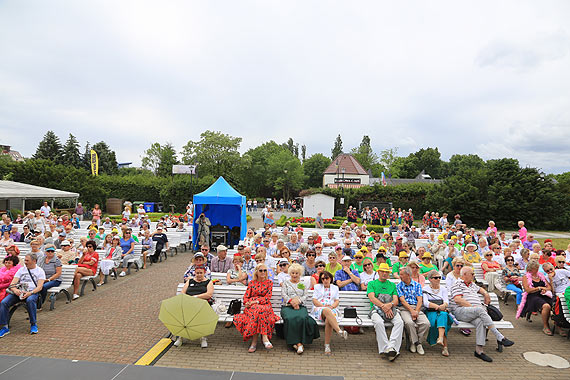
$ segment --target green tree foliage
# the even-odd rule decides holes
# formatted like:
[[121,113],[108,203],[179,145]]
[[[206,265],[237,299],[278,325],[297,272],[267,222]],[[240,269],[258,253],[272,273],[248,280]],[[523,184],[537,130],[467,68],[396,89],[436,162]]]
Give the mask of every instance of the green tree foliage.
[[171,176],[172,174],[172,166],[177,164],[178,162],[175,149],[171,143],[166,143],[164,146],[159,143],[153,143],[150,148],[146,150],[142,159],[142,164],[143,168],[150,170],[156,175],[164,177]]
[[79,150],[79,143],[73,134],[70,133],[69,136],[62,149],[62,155],[61,162],[62,164],[79,168],[82,167],[82,162]]
[[306,179],[305,182],[305,187],[309,188],[312,187],[321,187],[323,183],[323,174],[327,167],[330,165],[331,161],[329,158],[320,153],[318,153],[313,155],[307,159],[303,163],[303,171]]
[[364,135],[362,140],[360,144],[357,148],[352,149],[351,153],[358,161],[364,168],[364,169],[368,171],[373,169],[377,169],[377,166],[379,162],[378,156],[373,152],[371,145],[370,136]]
[[339,154],[343,153],[343,147],[341,135],[339,134],[335,140],[334,146],[333,147],[331,151],[331,160],[334,160]]
[[393,162],[392,173],[394,177],[405,178],[414,178],[423,170],[433,178],[441,178],[445,175],[447,170],[446,165],[441,159],[441,155],[438,148],[423,148],[418,151],[410,154],[406,157],[399,157]]
[[[380,170],[381,173],[383,170],[386,176],[391,172],[395,161],[397,157],[398,147],[390,148],[381,151],[379,157],[379,165],[375,168]],[[377,177],[379,175],[374,175]]]
[[62,158],[62,146],[59,138],[54,132],[50,130],[44,136],[42,140],[39,144],[37,148],[36,152],[33,156],[34,159],[43,159],[50,160],[56,163],[60,163]]
[[290,194],[292,191],[301,190],[304,183],[304,176],[301,164],[298,158],[288,150],[283,149],[270,156],[268,170],[268,181],[273,184],[274,188],[282,192],[282,197],[287,200],[291,198]]
[[306,159],[306,145],[303,144],[301,147],[301,159],[303,163]]
[[91,147],[89,142],[86,142],[84,151],[81,157],[82,165],[82,167],[91,172],[91,155],[90,153]]
[[238,174],[242,166],[241,156],[238,150],[242,140],[240,137],[234,137],[220,132],[210,131],[205,131],[200,136],[200,141],[190,141],[183,147],[182,158],[184,165],[197,164],[197,175],[201,177],[210,175],[216,177],[222,176],[231,183],[237,183],[238,179]]
[[278,144],[272,140],[257,147],[251,149],[246,152],[243,157],[245,163],[243,167],[243,189],[248,197],[261,196],[267,197],[274,195],[275,188],[269,180],[269,164],[278,152],[285,150],[290,152],[287,147]]
[[101,141],[93,145],[91,149],[98,153],[99,167],[99,173],[116,174],[118,170],[118,166],[116,158],[115,152],[111,150],[109,146],[105,142]]

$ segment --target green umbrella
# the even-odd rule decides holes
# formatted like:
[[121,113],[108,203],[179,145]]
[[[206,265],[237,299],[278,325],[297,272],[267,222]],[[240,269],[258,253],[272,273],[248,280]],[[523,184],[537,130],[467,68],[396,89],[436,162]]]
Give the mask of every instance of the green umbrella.
[[171,333],[176,336],[180,336],[192,340],[213,334],[218,321],[218,316],[208,303],[208,302],[202,299],[184,294],[180,294],[173,297],[162,301],[159,316],[159,318]]

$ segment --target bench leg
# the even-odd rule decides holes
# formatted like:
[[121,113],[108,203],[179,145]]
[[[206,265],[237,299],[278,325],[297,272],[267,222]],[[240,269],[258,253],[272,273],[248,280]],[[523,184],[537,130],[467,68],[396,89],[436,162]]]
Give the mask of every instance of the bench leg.
[[128,275],[132,274],[130,273],[130,269],[131,263],[127,263],[127,275]]
[[84,290],[87,283],[87,281],[82,281],[81,289],[80,292],[80,296],[83,297],[84,295]]
[[65,295],[67,299],[66,303],[69,304],[72,300],[71,295],[68,291],[64,289],[65,290],[61,290]]
[[104,275],[104,278],[103,283],[106,284],[107,284],[108,280],[108,275]]
[[96,291],[97,290],[97,286],[95,280],[92,278],[90,278],[89,281],[91,283],[93,288],[92,291]]
[[138,260],[137,259],[134,263],[135,267],[135,271],[138,272],[139,270]]
[[504,304],[507,305],[508,305],[508,300],[510,293],[507,291],[505,291],[504,300]]
[[7,323],[8,327],[9,327],[11,319],[16,310],[21,306],[25,304],[22,302],[18,302],[10,308],[9,315]]
[[55,304],[57,293],[52,293],[50,296],[50,311],[54,310],[55,306]]

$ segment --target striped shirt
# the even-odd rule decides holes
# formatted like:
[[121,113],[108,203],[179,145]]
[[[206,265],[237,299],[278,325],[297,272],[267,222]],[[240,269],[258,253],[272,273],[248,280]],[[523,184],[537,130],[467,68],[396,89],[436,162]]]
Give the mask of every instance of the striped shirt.
[[450,308],[452,309],[460,306],[455,303],[455,297],[460,296],[466,301],[475,306],[479,306],[483,305],[479,296],[480,287],[473,282],[468,285],[465,283],[463,279],[458,279],[451,288],[450,303]]

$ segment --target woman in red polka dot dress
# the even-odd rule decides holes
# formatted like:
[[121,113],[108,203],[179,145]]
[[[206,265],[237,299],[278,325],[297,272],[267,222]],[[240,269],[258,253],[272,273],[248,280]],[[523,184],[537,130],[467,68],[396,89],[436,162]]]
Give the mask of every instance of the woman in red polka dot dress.
[[266,349],[272,349],[273,347],[270,341],[275,323],[280,318],[273,311],[271,304],[273,282],[268,279],[268,267],[264,264],[259,264],[255,269],[253,276],[253,280],[249,283],[243,299],[245,307],[243,313],[235,315],[233,321],[236,327],[243,337],[245,341],[252,339],[248,352],[252,353],[256,351],[257,341],[257,336],[261,333],[262,341]]

